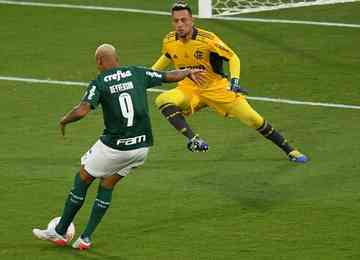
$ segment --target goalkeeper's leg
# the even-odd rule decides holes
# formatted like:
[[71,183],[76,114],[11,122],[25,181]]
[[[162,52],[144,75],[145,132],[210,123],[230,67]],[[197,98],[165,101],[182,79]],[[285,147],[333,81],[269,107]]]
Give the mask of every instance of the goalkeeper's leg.
[[192,139],[195,135],[193,131],[186,121],[182,111],[190,109],[190,98],[184,93],[180,89],[175,88],[175,89],[170,90],[163,93],[158,96],[155,101],[156,105],[159,109],[163,115],[169,122],[172,126],[182,134],[189,139]]
[[302,163],[308,161],[308,158],[290,145],[286,139],[268,122],[261,116],[250,106],[245,98],[240,95],[228,109],[228,114],[238,118],[244,123],[248,126],[255,129],[263,136],[278,146],[282,150],[283,150],[288,157],[291,161],[300,162]]
[[185,93],[181,90],[177,88],[170,90],[165,92],[159,95],[156,99],[156,105],[164,116],[174,128],[178,131],[188,139],[188,149],[193,152],[201,151],[201,152],[209,150],[207,143],[196,135],[188,124],[183,114],[185,110],[191,114],[195,108],[199,104],[192,103],[196,97],[190,93]]

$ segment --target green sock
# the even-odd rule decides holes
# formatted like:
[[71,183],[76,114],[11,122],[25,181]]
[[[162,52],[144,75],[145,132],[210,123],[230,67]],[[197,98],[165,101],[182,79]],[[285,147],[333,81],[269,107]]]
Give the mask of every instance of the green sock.
[[55,229],[58,234],[63,235],[66,233],[67,229],[73,220],[75,216],[78,211],[82,206],[84,202],[87,190],[91,183],[87,183],[82,180],[78,172],[75,177],[74,184],[72,189],[65,203],[65,205],[61,219],[59,223],[56,227]]
[[92,234],[95,230],[97,226],[100,222],[109,207],[111,202],[113,189],[109,189],[101,186],[101,183],[98,190],[97,195],[97,196],[92,209],[91,215],[84,232],[82,233],[81,237],[90,239]]

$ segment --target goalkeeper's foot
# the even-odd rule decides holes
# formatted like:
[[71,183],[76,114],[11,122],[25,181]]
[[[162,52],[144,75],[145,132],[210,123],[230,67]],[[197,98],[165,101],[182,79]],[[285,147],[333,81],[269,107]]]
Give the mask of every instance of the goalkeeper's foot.
[[78,249],[82,251],[84,250],[88,250],[91,246],[91,242],[89,238],[82,238],[81,236],[73,243],[72,247],[76,249]]
[[288,155],[289,160],[293,162],[300,163],[305,163],[309,161],[309,158],[305,155],[301,153],[297,150],[292,150],[294,151],[291,151]]
[[54,230],[56,229],[47,229],[43,230],[34,228],[32,231],[33,235],[37,238],[41,240],[46,240],[50,241],[55,244],[59,246],[65,246],[67,245],[69,241],[63,236],[59,234]]
[[192,152],[204,152],[208,151],[209,147],[207,143],[197,135],[196,135],[191,139],[189,140],[187,144],[187,148]]

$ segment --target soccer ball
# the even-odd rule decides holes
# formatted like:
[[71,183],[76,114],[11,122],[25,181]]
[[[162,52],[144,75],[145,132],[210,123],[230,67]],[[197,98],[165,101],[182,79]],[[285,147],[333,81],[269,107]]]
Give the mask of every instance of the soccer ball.
[[[68,243],[74,238],[75,234],[75,227],[74,223],[71,223],[68,228],[66,233],[64,237],[65,237]],[[48,224],[47,229],[55,229],[55,228],[59,222],[61,218],[62,217],[54,217]]]

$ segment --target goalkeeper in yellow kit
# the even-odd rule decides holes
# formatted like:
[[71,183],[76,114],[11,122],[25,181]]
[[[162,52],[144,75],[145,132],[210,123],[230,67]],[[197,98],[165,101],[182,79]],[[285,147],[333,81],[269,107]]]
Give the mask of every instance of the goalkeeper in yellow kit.
[[[308,157],[292,147],[281,134],[274,129],[271,124],[256,112],[248,103],[245,96],[246,90],[240,87],[239,83],[240,71],[240,61],[237,55],[213,33],[194,27],[191,8],[185,2],[177,2],[172,8],[172,19],[175,31],[169,33],[163,41],[162,55],[152,67],[155,70],[163,70],[173,62],[176,69],[197,68],[204,70],[202,81],[194,83],[189,77],[180,82],[176,88],[160,94],[156,99],[156,105],[168,121],[179,131],[188,138],[188,150],[193,151],[208,151],[208,144],[197,135],[195,135],[183,116],[189,115],[205,107],[210,107],[223,116],[230,116],[238,118],[248,126],[256,130],[283,150],[291,161],[303,163],[308,161]],[[223,72],[223,61],[229,61],[230,83]]]

